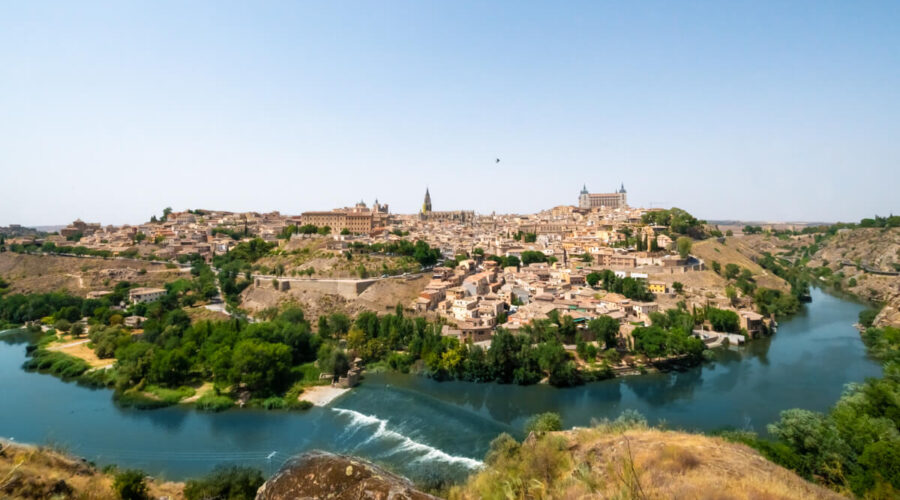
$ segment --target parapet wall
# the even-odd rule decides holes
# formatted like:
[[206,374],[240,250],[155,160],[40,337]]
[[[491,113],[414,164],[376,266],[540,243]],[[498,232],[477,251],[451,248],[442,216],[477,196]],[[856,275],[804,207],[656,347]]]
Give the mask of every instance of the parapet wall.
[[362,279],[358,280],[348,279],[306,279],[265,276],[255,276],[255,282],[256,286],[261,287],[271,286],[273,279],[278,280],[280,290],[285,290],[284,283],[289,283],[288,287],[292,290],[313,292],[323,294],[331,294],[340,295],[348,299],[353,299],[357,297],[370,286],[379,280],[377,279]]

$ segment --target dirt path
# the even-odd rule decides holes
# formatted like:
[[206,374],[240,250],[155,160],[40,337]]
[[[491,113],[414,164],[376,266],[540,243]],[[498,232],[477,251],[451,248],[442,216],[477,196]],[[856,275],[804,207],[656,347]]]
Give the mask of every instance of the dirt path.
[[74,342],[67,344],[50,347],[47,349],[52,351],[57,350],[63,350],[72,347],[90,342],[90,339],[85,339],[83,340]]

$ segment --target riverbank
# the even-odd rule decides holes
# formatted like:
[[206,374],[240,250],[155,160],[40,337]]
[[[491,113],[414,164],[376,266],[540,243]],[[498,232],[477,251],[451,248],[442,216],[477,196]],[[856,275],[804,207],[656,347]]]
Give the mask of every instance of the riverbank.
[[507,431],[520,439],[524,422],[534,414],[550,411],[561,413],[564,427],[589,426],[592,419],[615,418],[626,408],[645,414],[651,425],[665,422],[666,427],[708,432],[724,428],[749,429],[765,435],[766,425],[778,420],[780,411],[795,407],[824,412],[838,400],[847,384],[881,376],[881,366],[870,359],[852,324],[863,307],[813,290],[814,300],[800,314],[780,324],[778,334],[735,348],[718,350],[716,359],[694,367],[602,381],[571,388],[443,381],[395,373],[368,373],[364,382],[326,407],[314,407],[302,412],[268,411],[253,408],[217,413],[201,412],[180,404],[148,412],[117,406],[107,390],[96,390],[21,370],[27,347],[6,335],[0,345],[0,373],[7,403],[0,415],[0,434],[35,443],[57,442],[99,464],[139,468],[158,477],[177,480],[205,475],[217,465],[238,463],[273,472],[288,457],[307,450],[320,449],[382,461],[401,474],[417,481],[462,480],[471,473],[472,460],[482,459],[496,435]]
[[350,391],[352,389],[333,386],[313,386],[304,390],[298,397],[298,401],[306,401],[316,406],[324,407],[328,405],[336,399]]

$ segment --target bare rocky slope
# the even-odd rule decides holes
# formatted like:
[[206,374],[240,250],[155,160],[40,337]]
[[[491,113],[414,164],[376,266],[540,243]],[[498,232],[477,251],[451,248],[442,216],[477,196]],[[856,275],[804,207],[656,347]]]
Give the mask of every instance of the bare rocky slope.
[[877,228],[860,228],[838,232],[821,247],[809,264],[810,267],[827,266],[834,273],[842,273],[842,289],[858,297],[885,305],[875,321],[875,326],[900,326],[900,275],[878,274],[900,272],[900,228],[883,229]]
[[10,293],[43,293],[59,291],[66,291],[74,295],[85,296],[92,291],[109,290],[121,281],[127,281],[144,286],[161,286],[182,276],[179,270],[168,267],[163,263],[120,259],[105,259],[97,257],[78,257],[20,254],[7,251],[0,253],[0,277],[11,283]]

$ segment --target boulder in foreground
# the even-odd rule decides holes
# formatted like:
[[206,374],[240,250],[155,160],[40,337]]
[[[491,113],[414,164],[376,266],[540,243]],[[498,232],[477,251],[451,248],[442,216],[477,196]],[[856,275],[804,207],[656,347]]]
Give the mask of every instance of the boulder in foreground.
[[280,470],[261,487],[256,496],[257,500],[318,499],[343,500],[368,499],[375,500],[432,500],[437,498],[415,489],[409,480],[386,471],[376,466],[354,458],[320,451],[312,451],[291,459]]

